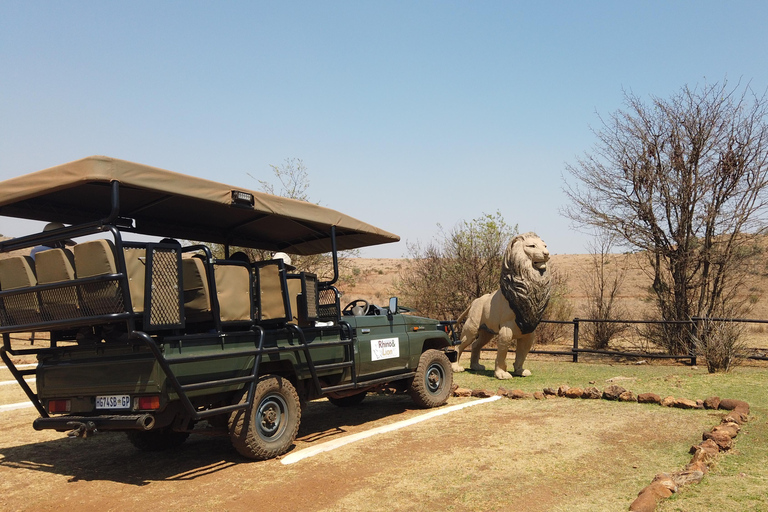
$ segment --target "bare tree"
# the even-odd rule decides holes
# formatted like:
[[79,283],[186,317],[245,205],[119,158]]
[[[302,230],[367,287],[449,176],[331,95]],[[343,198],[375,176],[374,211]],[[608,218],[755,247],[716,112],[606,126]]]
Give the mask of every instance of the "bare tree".
[[[308,191],[310,186],[309,173],[302,159],[296,158],[287,158],[282,165],[270,165],[275,181],[261,180],[248,173],[250,177],[258,181],[263,191],[270,194],[304,201],[311,202]],[[292,263],[300,271],[315,273],[322,280],[329,280],[333,273],[333,264],[332,257],[327,254],[299,255],[290,255]],[[265,250],[239,247],[232,249],[245,252],[252,261],[267,260],[273,258],[273,252]],[[350,258],[357,257],[359,253],[355,250],[339,251],[338,258],[340,273],[351,272]]]
[[[588,267],[581,276],[582,286],[587,299],[587,316],[592,319],[607,320],[614,320],[626,318],[626,311],[618,301],[618,296],[627,273],[626,261],[615,254],[610,254],[614,246],[615,235],[597,234],[595,239],[590,245],[590,253],[591,259]],[[591,347],[597,349],[606,349],[612,339],[626,331],[626,325],[621,323],[603,322],[594,323],[588,322],[584,324],[586,337],[591,340]]]
[[[602,129],[594,131],[598,140],[592,151],[567,168],[574,181],[564,186],[571,203],[563,212],[580,226],[591,226],[618,237],[625,246],[644,251],[652,270],[654,302],[662,319],[684,321],[696,316],[713,316],[725,311],[744,311],[746,301],[734,310],[735,293],[744,278],[744,259],[754,255],[758,247],[754,238],[765,227],[768,148],[767,103],[765,95],[755,95],[748,86],[731,88],[724,82],[682,89],[668,99],[652,97],[649,104],[630,93],[625,93],[625,108],[602,120]],[[685,353],[692,349],[690,323],[663,326],[658,339],[674,352]]]
[[272,170],[275,178],[280,184],[279,190],[275,188],[275,184],[271,181],[258,179],[249,174],[253,178],[259,182],[263,191],[271,194],[305,201],[309,201],[308,190],[310,184],[308,171],[301,158],[287,158],[281,166],[269,164]]

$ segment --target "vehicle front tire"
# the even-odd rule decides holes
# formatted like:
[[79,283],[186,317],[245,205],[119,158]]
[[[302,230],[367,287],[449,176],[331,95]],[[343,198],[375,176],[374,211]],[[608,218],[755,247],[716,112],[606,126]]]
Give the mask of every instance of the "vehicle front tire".
[[[257,460],[266,460],[283,454],[292,446],[298,431],[301,415],[300,401],[294,386],[286,379],[280,376],[268,375],[260,379],[255,389],[250,415],[248,409],[238,410],[231,414],[229,421],[230,438],[235,449],[245,457]],[[244,403],[247,399],[247,391],[243,391],[239,403]]]
[[453,377],[451,364],[446,354],[439,350],[431,349],[424,352],[420,358],[416,373],[410,388],[410,394],[417,405],[424,408],[431,408],[439,406],[445,403],[450,395],[453,383]]
[[159,429],[146,431],[131,430],[126,432],[128,439],[134,447],[142,451],[155,452],[177,447],[184,443],[189,436],[189,432],[176,432],[167,427]]

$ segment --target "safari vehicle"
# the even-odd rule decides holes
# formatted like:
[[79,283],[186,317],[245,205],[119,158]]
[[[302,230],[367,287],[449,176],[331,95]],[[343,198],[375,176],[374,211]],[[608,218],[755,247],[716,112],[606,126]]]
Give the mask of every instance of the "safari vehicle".
[[[85,436],[98,430],[125,431],[135,447],[154,451],[183,443],[196,424],[229,435],[236,450],[247,458],[264,459],[280,455],[291,447],[299,426],[302,404],[322,396],[341,406],[359,403],[367,392],[384,386],[410,394],[418,405],[432,408],[445,402],[452,386],[451,362],[455,360],[450,323],[405,315],[394,297],[385,308],[356,299],[341,309],[340,292],[333,286],[338,277],[337,251],[396,241],[399,237],[325,207],[247,190],[121,160],[95,156],[0,182],[0,215],[47,221],[52,229],[0,242],[0,252],[14,255],[0,255],[0,355],[40,414],[32,426]],[[309,272],[290,273],[282,259],[254,262],[229,259],[234,245],[302,255],[329,252],[333,255],[333,279],[324,282]],[[14,333],[42,333],[32,347],[14,347]],[[37,369],[18,369],[10,356],[36,354]],[[226,257],[217,260],[206,243],[180,244],[177,239],[223,244]],[[50,248],[35,253],[34,261],[21,250],[35,245]],[[36,393],[23,379],[35,374]],[[51,338],[41,347],[39,338]]]

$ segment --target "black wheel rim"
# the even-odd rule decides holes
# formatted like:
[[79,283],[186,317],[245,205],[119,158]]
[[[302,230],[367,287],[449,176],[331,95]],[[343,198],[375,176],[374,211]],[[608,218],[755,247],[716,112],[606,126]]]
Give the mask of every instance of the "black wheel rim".
[[432,363],[427,369],[425,377],[425,383],[428,391],[432,394],[438,394],[442,388],[445,376],[443,367],[438,363]]
[[285,429],[286,417],[288,407],[286,402],[283,397],[277,394],[270,394],[260,402],[255,415],[256,426],[259,436],[266,441],[272,441],[279,437]]

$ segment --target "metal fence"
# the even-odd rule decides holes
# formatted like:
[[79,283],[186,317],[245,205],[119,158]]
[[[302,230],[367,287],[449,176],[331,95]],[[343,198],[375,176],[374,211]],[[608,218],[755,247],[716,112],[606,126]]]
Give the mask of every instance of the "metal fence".
[[[571,350],[543,350],[533,349],[529,353],[536,354],[571,356],[573,362],[579,362],[579,354],[594,354],[621,357],[632,357],[654,359],[664,359],[689,360],[691,365],[696,365],[698,355],[695,351],[682,355],[648,352],[634,352],[615,350],[580,348],[580,325],[584,323],[610,323],[633,324],[692,324],[694,330],[701,321],[768,324],[768,320],[732,318],[711,318],[695,317],[688,321],[638,320],[622,320],[588,319],[575,318],[567,321],[542,320],[542,323],[563,324],[569,324],[573,326],[573,341]],[[768,361],[768,356],[757,354],[742,356],[748,359]]]

